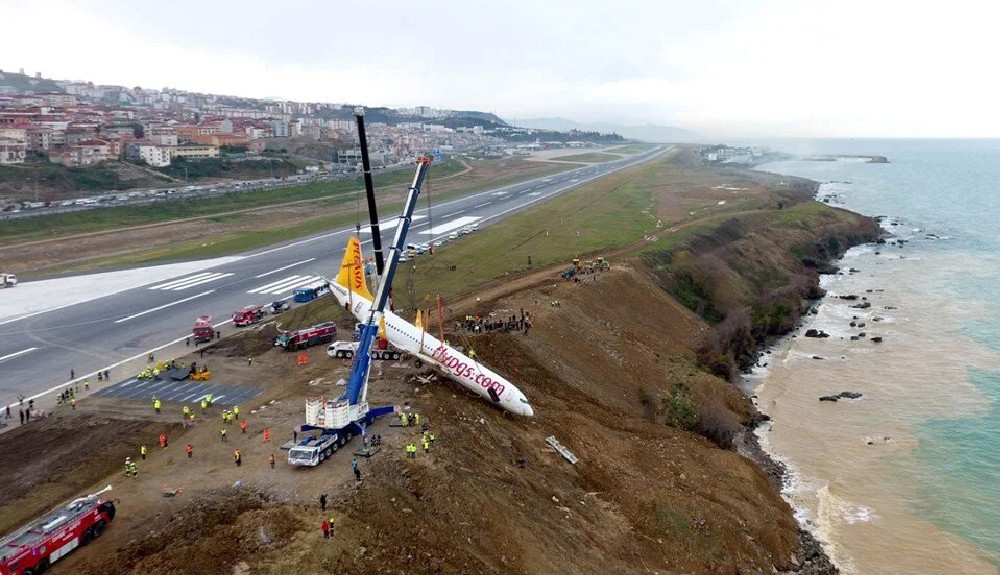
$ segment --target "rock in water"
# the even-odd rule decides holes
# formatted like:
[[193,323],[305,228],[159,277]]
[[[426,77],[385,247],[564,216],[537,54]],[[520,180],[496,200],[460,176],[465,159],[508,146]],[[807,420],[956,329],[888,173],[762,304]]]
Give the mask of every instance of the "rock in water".
[[839,397],[835,395],[829,395],[827,396],[823,396],[819,398],[819,401],[823,401],[836,402],[838,401]]

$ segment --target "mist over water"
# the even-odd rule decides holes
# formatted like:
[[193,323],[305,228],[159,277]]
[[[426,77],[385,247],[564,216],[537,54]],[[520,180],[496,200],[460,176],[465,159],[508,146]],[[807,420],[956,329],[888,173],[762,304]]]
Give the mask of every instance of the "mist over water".
[[[810,154],[885,155],[891,163],[789,161],[766,164],[759,169],[823,181],[820,194],[835,205],[870,215],[887,215],[886,229],[907,241],[901,249],[890,244],[853,249],[841,264],[845,272],[852,266],[859,271],[822,279],[831,296],[853,294],[866,297],[872,306],[864,311],[849,307],[857,302],[828,297],[808,325],[832,334],[827,340],[797,337],[768,357],[769,368],[756,376],[759,407],[774,418],[773,430],[760,432],[764,444],[792,467],[794,480],[785,494],[828,545],[834,558],[847,573],[997,573],[1000,551],[1000,288],[1000,141],[924,140],[819,140],[769,144],[780,151],[805,150]],[[818,396],[849,390],[864,392],[862,400],[818,403]],[[883,344],[849,338],[862,332],[885,337]],[[867,326],[850,328],[854,315]]]

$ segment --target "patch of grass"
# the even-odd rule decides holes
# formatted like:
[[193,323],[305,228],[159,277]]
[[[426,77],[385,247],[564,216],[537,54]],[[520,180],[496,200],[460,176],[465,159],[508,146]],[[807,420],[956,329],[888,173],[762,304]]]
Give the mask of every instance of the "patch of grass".
[[[394,285],[398,305],[423,306],[427,295],[440,293],[446,300],[468,293],[483,285],[537,268],[570,261],[575,257],[587,258],[588,254],[599,255],[603,251],[631,244],[655,227],[655,220],[647,214],[655,201],[653,182],[663,175],[664,165],[670,163],[667,157],[620,172],[561,195],[557,198],[505,219],[483,231],[464,236],[447,244],[435,254],[421,256],[399,269]],[[420,236],[423,241],[431,240],[429,236]]]
[[20,166],[0,166],[0,183],[15,187],[21,186],[23,191],[18,195],[27,197],[33,185],[65,191],[90,191],[123,190],[146,184],[147,180],[124,180],[111,164],[104,163],[82,167],[68,167],[58,164],[45,162],[38,164],[27,164]]
[[[179,219],[211,215],[243,209],[258,208],[280,203],[327,198],[338,204],[355,201],[357,192],[364,188],[360,180],[350,179],[287,188],[228,193],[217,197],[170,200],[142,206],[127,206],[87,210],[62,214],[22,218],[5,222],[0,229],[0,245],[58,236],[108,230],[132,226],[160,223]],[[412,173],[406,169],[387,174],[380,174],[374,177],[376,187],[396,186],[412,181]],[[463,168],[458,162],[450,161],[435,167],[435,177],[444,177],[459,171]]]
[[599,152],[587,153],[554,157],[551,160],[573,162],[596,163],[602,163],[621,159],[619,155]]

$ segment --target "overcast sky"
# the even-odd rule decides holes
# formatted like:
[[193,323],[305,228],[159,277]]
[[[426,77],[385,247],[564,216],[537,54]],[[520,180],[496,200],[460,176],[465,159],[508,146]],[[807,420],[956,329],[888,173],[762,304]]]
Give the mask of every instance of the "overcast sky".
[[498,1],[179,0],[0,0],[0,69],[38,71],[49,78],[298,100],[483,110],[508,118],[565,117],[580,121],[675,125],[713,136],[833,136],[1000,137],[997,10],[990,2],[950,2],[894,1],[765,1],[509,0]]

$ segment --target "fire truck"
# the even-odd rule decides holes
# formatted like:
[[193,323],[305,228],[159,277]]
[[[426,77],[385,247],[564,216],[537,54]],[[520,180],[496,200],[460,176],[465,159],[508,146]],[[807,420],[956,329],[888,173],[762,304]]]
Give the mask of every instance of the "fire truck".
[[78,547],[85,546],[101,536],[114,518],[116,512],[114,502],[98,497],[111,489],[110,485],[101,491],[75,500],[54,510],[42,518],[24,527],[0,541],[0,575],[40,575],[52,564]]
[[302,329],[293,331],[284,331],[280,330],[274,341],[274,345],[283,347],[287,351],[294,351],[308,347],[330,342],[335,339],[337,332],[336,324],[331,322],[326,322]]
[[195,343],[202,343],[210,341],[214,338],[215,332],[210,315],[202,315],[196,319],[192,332]]
[[266,313],[263,305],[250,305],[235,311],[232,316],[233,321],[235,326],[245,326],[258,323],[264,319]]

